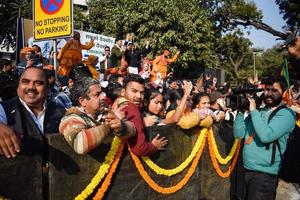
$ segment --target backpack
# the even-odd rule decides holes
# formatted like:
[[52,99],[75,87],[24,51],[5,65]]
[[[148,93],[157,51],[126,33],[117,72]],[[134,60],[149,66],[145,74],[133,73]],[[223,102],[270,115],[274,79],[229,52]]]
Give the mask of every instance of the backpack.
[[[282,154],[280,146],[278,139],[273,142],[272,143],[272,150],[271,165],[274,164],[276,150],[276,146],[279,150],[279,151],[281,159],[281,165],[278,177],[286,182],[295,183],[300,183],[300,147],[299,149],[300,143],[300,127],[296,126],[292,133],[291,133],[287,142],[287,146],[286,151]],[[269,117],[268,122],[270,122],[270,121],[275,114],[281,109],[286,108],[286,106],[280,106],[272,112]],[[270,144],[267,144],[266,147],[268,149]]]

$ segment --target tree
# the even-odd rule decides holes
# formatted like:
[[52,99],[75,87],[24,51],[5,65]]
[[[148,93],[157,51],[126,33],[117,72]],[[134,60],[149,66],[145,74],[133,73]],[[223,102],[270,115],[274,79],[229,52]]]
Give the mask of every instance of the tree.
[[252,44],[249,39],[243,37],[243,33],[239,30],[235,30],[221,38],[217,44],[216,50],[219,56],[220,61],[223,65],[235,78],[239,78],[239,71],[241,66],[244,66],[243,63],[245,59],[251,52],[250,46]]
[[124,39],[127,33],[135,33],[134,42],[140,41],[142,45],[148,39],[153,49],[153,55],[159,55],[163,49],[168,49],[175,46],[182,51],[180,59],[174,64],[186,68],[191,65],[211,67],[215,66],[215,56],[213,48],[213,44],[215,41],[212,21],[208,20],[207,10],[200,8],[198,0],[146,0],[142,1],[138,0],[121,0],[117,1],[111,0],[90,0],[88,3],[90,15],[90,22],[92,26],[97,32],[112,36],[123,36]]
[[74,29],[76,29],[88,31],[89,27],[88,18],[88,16],[84,14],[85,11],[81,8],[78,6],[74,5],[73,8],[73,13],[74,13],[73,17],[73,21]]
[[250,27],[252,26],[256,28],[267,32],[284,40],[286,39],[287,35],[279,31],[275,30],[271,27],[262,21],[263,16],[261,11],[257,9],[256,5],[253,1],[237,0],[201,0],[200,5],[208,9],[210,13],[211,20],[215,22],[216,27],[219,32],[224,32],[235,29],[239,25],[246,27]]
[[9,50],[9,47],[15,48],[16,42],[15,36],[16,36],[17,21],[18,17],[31,18],[32,18],[32,1],[30,0],[1,0],[0,3],[0,19],[1,17],[0,24],[1,27],[0,32],[0,43],[4,43],[5,47]]
[[277,5],[278,3],[279,9],[282,11],[279,13],[283,14],[283,19],[285,19],[287,24],[287,29],[292,29],[296,26],[299,27],[300,25],[300,2],[297,0],[276,0]]
[[287,56],[287,53],[282,51],[277,50],[280,48],[278,45],[276,45],[269,49],[268,49],[261,54],[262,55],[258,57],[258,62],[260,58],[261,66],[259,63],[258,65],[258,70],[260,71],[260,75],[264,77],[269,76],[269,77],[273,77],[276,75],[278,75],[278,70],[279,72],[282,68],[282,66],[284,59],[284,57]]

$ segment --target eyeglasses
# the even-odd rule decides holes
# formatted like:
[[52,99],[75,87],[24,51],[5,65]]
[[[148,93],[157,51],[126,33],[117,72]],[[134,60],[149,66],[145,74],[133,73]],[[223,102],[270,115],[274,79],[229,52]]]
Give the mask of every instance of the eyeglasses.
[[105,49],[105,51],[111,51],[109,49]]

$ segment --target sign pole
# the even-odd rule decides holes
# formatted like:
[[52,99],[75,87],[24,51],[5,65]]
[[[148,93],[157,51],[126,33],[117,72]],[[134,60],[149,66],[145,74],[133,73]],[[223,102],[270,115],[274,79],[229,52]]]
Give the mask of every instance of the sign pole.
[[55,72],[55,80],[58,80],[58,76],[57,74],[58,68],[57,63],[58,65],[57,58],[57,41],[55,38],[53,41],[53,57],[54,61],[53,64]]

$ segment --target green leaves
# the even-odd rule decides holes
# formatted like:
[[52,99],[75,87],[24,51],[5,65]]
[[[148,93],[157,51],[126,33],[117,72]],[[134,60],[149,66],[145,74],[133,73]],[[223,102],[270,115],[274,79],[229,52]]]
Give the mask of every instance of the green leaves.
[[[142,1],[132,0],[108,1],[110,0],[103,1],[89,0],[90,16],[90,21],[94,29],[104,34],[112,36],[120,35],[124,37],[128,33],[135,33],[135,42],[141,42],[138,46],[144,46],[144,41],[149,40],[153,51],[152,56],[158,55],[165,49],[169,49],[175,46],[183,52],[175,65],[182,67],[188,67],[190,63],[202,63],[204,67],[211,62],[207,60],[213,52],[209,47],[211,47],[214,39],[213,28],[213,23],[207,19],[207,12],[203,11],[199,6],[198,1],[193,0],[189,1],[185,0],[167,0],[163,1],[159,0],[146,0]],[[102,9],[94,9],[100,7]]]
[[16,34],[17,20],[19,16],[22,17],[31,19],[32,17],[32,4],[31,0],[2,0],[0,3],[0,15],[2,20],[0,20],[0,24],[1,28],[0,31],[0,43],[4,43],[7,49],[10,47],[15,48],[16,43],[16,37],[15,39]]

